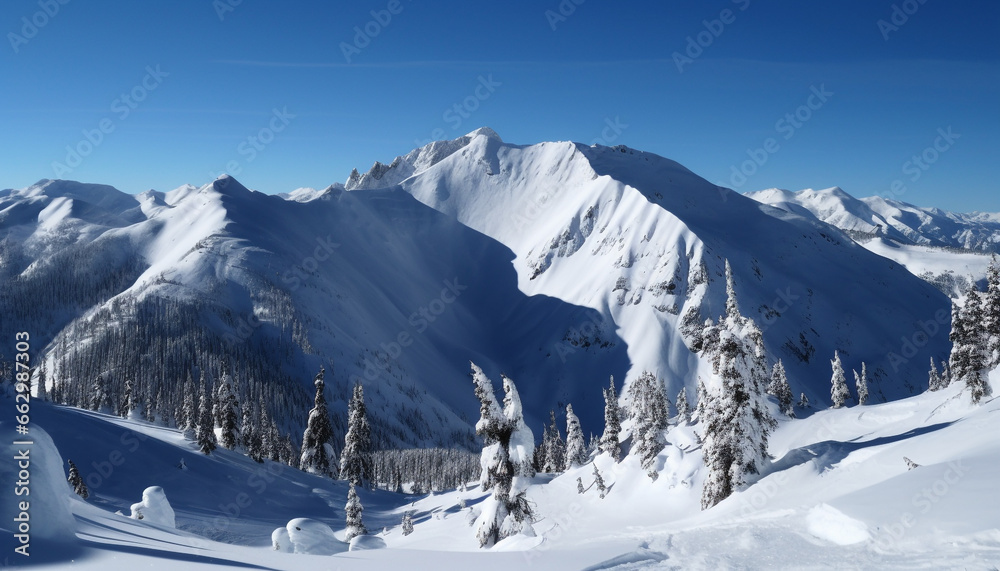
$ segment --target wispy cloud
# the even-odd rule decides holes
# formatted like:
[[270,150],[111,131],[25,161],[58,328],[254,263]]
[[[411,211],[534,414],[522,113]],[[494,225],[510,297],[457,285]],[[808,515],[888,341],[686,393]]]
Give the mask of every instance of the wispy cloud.
[[481,67],[488,66],[497,66],[590,67],[611,66],[627,64],[653,64],[670,63],[670,59],[637,59],[635,60],[596,61],[544,61],[522,60],[441,60],[386,62],[357,63],[335,62],[300,62],[278,61],[244,60],[211,60],[214,64],[257,67],[290,68],[392,68],[396,69],[413,68]]

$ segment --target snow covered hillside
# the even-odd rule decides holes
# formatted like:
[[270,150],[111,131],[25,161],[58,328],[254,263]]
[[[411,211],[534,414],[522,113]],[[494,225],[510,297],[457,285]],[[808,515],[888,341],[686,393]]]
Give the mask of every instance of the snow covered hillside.
[[168,421],[181,406],[184,377],[205,374],[207,384],[226,372],[295,439],[300,433],[311,395],[309,381],[322,364],[328,366],[336,433],[354,381],[366,383],[379,445],[472,445],[470,421],[476,409],[466,378],[470,358],[494,375],[502,370],[521,384],[528,424],[539,427],[550,409],[572,402],[587,432],[601,422],[601,390],[610,374],[629,382],[646,369],[665,379],[670,395],[686,385],[691,395],[706,366],[692,350],[703,321],[723,313],[723,261],[731,261],[743,308],[763,327],[769,358],[786,362],[793,391],[828,403],[829,358],[838,350],[848,368],[869,367],[876,400],[896,399],[919,391],[928,357],[945,358],[949,347],[945,334],[914,345],[912,338],[931,327],[947,331],[948,299],[898,265],[872,254],[815,219],[768,207],[709,183],[672,161],[642,151],[561,142],[522,146],[505,143],[485,127],[453,141],[438,141],[321,191],[302,188],[281,197],[250,191],[228,176],[206,185],[130,196],[106,186],[47,180],[26,189],[0,191],[0,301],[2,337],[30,326],[37,349],[45,348],[46,386],[64,401],[85,403],[97,378],[118,398],[131,378],[149,415]]
[[[662,475],[654,482],[647,478],[632,455],[615,465],[607,456],[559,475],[539,474],[527,491],[538,518],[535,537],[515,537],[489,550],[480,550],[470,526],[484,495],[475,487],[422,496],[360,490],[366,526],[387,548],[330,555],[287,553],[272,550],[271,532],[302,516],[331,528],[326,550],[343,540],[347,484],[311,475],[269,461],[259,464],[227,450],[204,456],[176,430],[40,402],[33,405],[31,468],[33,534],[30,561],[76,569],[249,567],[292,570],[328,568],[495,569],[528,566],[551,570],[674,568],[945,568],[994,569],[1000,562],[1000,516],[995,476],[1000,466],[1000,444],[994,436],[1000,428],[1000,399],[973,406],[957,383],[946,389],[882,404],[816,411],[804,420],[782,418],[771,440],[772,465],[752,485],[705,512],[697,505],[704,474],[697,437],[701,425],[672,424],[656,464]],[[160,486],[175,514],[176,527],[128,518],[130,508],[149,486]],[[65,459],[84,469],[91,496],[84,502],[65,483]],[[16,505],[13,488],[7,487],[0,512],[6,545],[12,541]],[[602,500],[594,486],[593,465],[600,469],[609,491]],[[16,439],[11,421],[2,417],[0,432],[8,444]],[[13,462],[2,462],[0,469],[4,481],[14,481]],[[404,536],[400,521],[409,512],[414,531]],[[5,565],[21,565],[10,545]],[[993,390],[1000,388],[1000,375],[992,373]],[[581,478],[586,493],[578,493],[577,479]],[[9,393],[0,402],[12,409]],[[5,445],[11,456],[17,446]]]
[[934,208],[922,208],[881,197],[855,198],[838,187],[816,191],[811,189],[794,192],[777,189],[748,192],[746,196],[778,208],[806,216],[812,216],[846,232],[861,245],[873,252],[902,264],[912,273],[931,283],[952,297],[957,297],[968,288],[969,280],[984,281],[990,253],[1000,249],[1000,214],[982,213],[954,213]]

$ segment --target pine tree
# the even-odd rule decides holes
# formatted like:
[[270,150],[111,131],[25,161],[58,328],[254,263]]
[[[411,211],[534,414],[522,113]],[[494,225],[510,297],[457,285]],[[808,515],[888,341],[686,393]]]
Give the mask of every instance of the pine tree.
[[677,421],[679,423],[689,423],[691,420],[691,408],[688,402],[686,394],[686,387],[682,387],[677,396],[676,407],[678,412]]
[[401,523],[402,533],[403,536],[407,536],[413,533],[413,525],[411,512],[407,511],[408,512],[404,512]]
[[988,267],[987,276],[987,290],[982,302],[983,321],[982,322],[985,354],[984,359],[987,370],[991,370],[1000,366],[1000,267],[994,254]]
[[345,438],[345,446],[341,455],[341,477],[357,485],[367,485],[371,479],[371,432],[364,400],[363,386],[359,382],[354,386],[352,398],[348,407],[348,428]]
[[695,410],[695,413],[700,423],[704,423],[707,417],[708,411],[713,406],[713,394],[708,391],[703,379],[699,375],[697,387],[697,402]]
[[810,408],[810,403],[808,398],[804,392],[800,393],[800,398],[798,404],[799,408]]
[[567,470],[581,466],[587,462],[587,458],[586,447],[582,430],[579,419],[574,413],[571,404],[568,404],[566,410],[567,433],[566,450],[564,469]]
[[346,522],[346,531],[345,540],[348,542],[355,537],[369,534],[363,523],[363,513],[364,509],[361,503],[355,488],[355,484],[351,481],[349,489],[347,502],[345,506]]
[[937,391],[944,387],[942,385],[942,380],[933,357],[930,357],[930,369],[928,375],[928,391]]
[[182,418],[178,418],[178,428],[184,431],[187,437],[192,438],[198,421],[197,396],[196,389],[189,370],[183,388],[183,395]]
[[503,414],[506,420],[506,427],[509,432],[508,443],[508,456],[511,468],[511,479],[506,509],[508,514],[500,528],[501,538],[510,537],[524,531],[530,531],[534,516],[526,498],[526,491],[531,479],[535,474],[531,462],[534,439],[532,432],[524,422],[522,404],[514,382],[509,378],[502,375],[503,385],[505,393]]
[[617,393],[616,394],[613,375],[610,380],[610,384],[608,388],[604,389],[605,409],[605,429],[601,438],[599,447],[601,453],[610,455],[616,463],[620,460],[621,452],[621,447],[619,437],[621,426]]
[[595,484],[598,490],[600,499],[604,499],[606,496],[607,488],[602,476],[597,467],[595,463],[593,466],[593,474],[595,478]]
[[124,391],[119,409],[119,416],[126,418],[130,416],[131,414],[137,407],[134,383],[131,378],[126,378]]
[[858,398],[858,405],[866,405],[869,396],[868,383],[866,365],[863,361],[860,376],[856,370],[854,373]]
[[239,408],[235,394],[232,379],[228,372],[224,372],[218,384],[215,405],[215,421],[217,426],[221,428],[221,439],[220,444],[226,449],[234,449],[238,443],[239,437],[238,421],[239,417]]
[[217,445],[212,414],[212,406],[205,385],[201,385],[200,392],[198,422],[196,428],[196,441],[202,453],[208,455],[216,449]]
[[578,477],[577,480],[577,484],[578,494],[584,494],[586,490],[585,489],[582,482],[582,477]]
[[776,397],[778,401],[779,409],[782,413],[789,417],[794,418],[793,395],[787,380],[787,376],[782,362],[779,358],[772,371],[771,381],[769,386],[768,393]]
[[565,464],[566,446],[556,423],[556,419],[554,410],[550,410],[550,424],[543,436],[543,441],[546,455],[543,467],[543,472],[548,473],[558,473],[562,471]]
[[833,408],[841,408],[850,397],[842,364],[839,356],[839,352],[835,351],[835,359],[831,361],[832,370],[831,385],[831,396]]
[[67,480],[72,487],[75,493],[85,500],[89,497],[89,491],[75,464],[72,460],[68,460],[69,472]]
[[336,461],[330,442],[333,436],[325,395],[324,368],[321,369],[314,380],[315,391],[314,404],[313,408],[309,411],[306,428],[303,434],[299,465],[302,470],[319,475],[336,477],[337,472]]
[[480,480],[481,491],[488,491],[494,488],[500,480],[501,465],[507,461],[506,456],[507,452],[506,443],[503,447],[499,443],[505,429],[502,410],[497,402],[491,381],[478,366],[470,362],[475,395],[480,402],[480,417],[476,425],[476,433],[483,441],[484,446],[481,455],[481,464],[482,468]]
[[699,420],[704,424],[703,456],[709,472],[704,485],[702,497],[702,509],[710,508],[746,484],[747,475],[758,474],[768,458],[767,447],[769,436],[776,424],[767,407],[764,372],[767,368],[761,332],[752,319],[744,317],[739,313],[731,267],[726,261],[727,289],[727,315],[720,325],[718,347],[713,364],[712,388],[704,388],[704,416]]

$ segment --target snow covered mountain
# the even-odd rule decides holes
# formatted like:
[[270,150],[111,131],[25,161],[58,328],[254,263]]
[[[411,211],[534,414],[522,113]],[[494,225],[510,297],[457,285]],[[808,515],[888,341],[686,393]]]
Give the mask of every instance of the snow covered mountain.
[[467,375],[470,358],[494,375],[501,370],[518,382],[530,426],[539,427],[549,411],[571,401],[587,432],[602,425],[601,389],[609,376],[630,380],[646,368],[664,378],[671,395],[687,385],[690,396],[705,365],[693,351],[701,321],[721,315],[725,303],[724,260],[732,262],[742,311],[760,322],[770,358],[784,360],[793,389],[820,403],[829,402],[829,360],[838,349],[848,369],[868,364],[875,400],[893,400],[921,390],[928,358],[947,356],[948,299],[898,265],[870,253],[817,219],[772,208],[711,184],[671,160],[634,150],[560,142],[523,146],[506,143],[485,127],[458,139],[433,143],[321,191],[301,189],[282,197],[253,192],[226,176],[206,185],[130,196],[106,186],[52,180],[0,193],[0,336],[30,327],[38,349],[45,347],[48,381],[82,402],[97,376],[119,391],[125,378],[137,379],[146,402],[179,403],[184,376],[206,370],[210,379],[226,369],[293,434],[300,434],[312,394],[307,385],[320,365],[334,364],[327,377],[337,423],[355,380],[365,383],[379,445],[470,445],[477,407]]
[[933,208],[923,208],[877,196],[858,199],[837,187],[817,191],[809,189],[794,192],[778,189],[749,192],[744,195],[766,204],[805,216],[812,216],[844,231],[869,250],[903,264],[913,273],[928,281],[952,297],[957,297],[966,291],[970,280],[983,281],[989,260],[988,254],[1000,250],[1000,213],[955,213]]

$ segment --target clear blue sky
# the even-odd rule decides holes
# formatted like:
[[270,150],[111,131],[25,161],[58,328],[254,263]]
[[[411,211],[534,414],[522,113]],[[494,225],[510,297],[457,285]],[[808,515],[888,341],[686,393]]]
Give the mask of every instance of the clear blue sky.
[[[146,0],[139,2],[60,0],[5,0],[0,6],[1,119],[4,131],[0,148],[0,187],[24,187],[46,177],[108,183],[128,192],[205,183],[229,169],[248,187],[271,193],[344,181],[353,166],[365,171],[375,160],[388,161],[431,138],[453,138],[487,124],[509,142],[524,144],[554,139],[623,144],[673,158],[713,182],[744,190],[841,186],[856,196],[891,195],[907,202],[964,211],[1000,211],[997,158],[1000,153],[1000,3],[945,0],[859,0],[835,2],[740,0],[653,2],[562,1],[546,0],[495,2],[436,2],[373,0],[346,2],[239,0]],[[679,69],[673,54],[687,51],[691,37],[702,51]],[[371,14],[392,7],[396,12],[383,27]],[[66,145],[87,152],[76,167]],[[378,31],[368,44],[354,30]],[[345,58],[343,43],[361,48]],[[833,94],[810,99],[814,89]],[[746,181],[731,175],[742,166]],[[948,128],[959,137],[939,138]],[[274,117],[275,108],[295,117]]]

